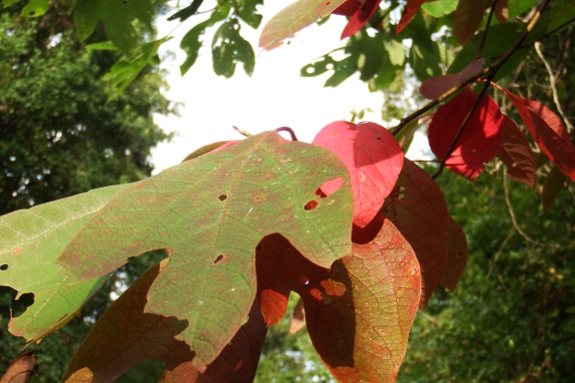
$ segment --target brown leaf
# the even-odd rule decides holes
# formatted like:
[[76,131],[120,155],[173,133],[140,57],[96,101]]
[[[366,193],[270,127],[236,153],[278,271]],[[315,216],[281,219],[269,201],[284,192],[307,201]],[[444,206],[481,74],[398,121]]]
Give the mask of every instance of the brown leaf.
[[[509,0],[497,0],[497,3],[495,7],[494,13],[498,21],[502,24],[507,22],[509,18],[508,1]],[[496,0],[491,0],[494,1]]]
[[456,37],[460,44],[464,44],[470,40],[478,29],[484,16],[484,12],[487,0],[460,0],[454,14],[454,32]]
[[21,355],[14,360],[8,367],[8,368],[4,374],[0,379],[0,383],[29,383],[34,372],[34,369],[36,362],[33,350]]
[[440,284],[448,289],[452,292],[454,291],[463,273],[466,266],[468,253],[466,237],[460,226],[450,217],[449,220],[448,250],[447,255],[446,266],[440,281]]
[[503,137],[498,156],[508,168],[507,176],[510,178],[534,188],[536,184],[536,172],[537,168],[535,160],[528,141],[511,118],[505,115],[503,117]]

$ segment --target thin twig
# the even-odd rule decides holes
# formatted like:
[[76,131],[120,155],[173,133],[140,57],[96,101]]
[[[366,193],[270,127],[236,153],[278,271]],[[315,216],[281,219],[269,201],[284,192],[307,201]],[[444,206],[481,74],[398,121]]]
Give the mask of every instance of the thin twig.
[[522,237],[530,243],[537,246],[543,246],[540,242],[535,240],[525,233],[518,223],[512,207],[509,195],[509,191],[507,183],[507,169],[508,168],[504,167],[503,183],[505,200],[507,205],[512,222],[513,226]]
[[444,170],[446,161],[451,155],[465,127],[473,114],[479,105],[488,88],[491,83],[491,80],[494,75],[494,73],[489,76],[477,99],[474,103],[471,109],[469,110],[462,123],[443,158],[441,159],[439,168],[436,172],[432,177],[434,179],[438,177]]
[[509,233],[500,246],[498,250],[493,259],[493,261],[489,270],[485,277],[480,289],[480,317],[483,313],[482,306],[484,288],[492,273],[499,257],[503,252],[508,243],[513,236],[515,232],[515,227]]
[[572,23],[575,22],[575,18],[572,19],[562,24],[549,32],[546,33],[539,38],[537,40],[521,46],[520,48],[524,48],[529,47],[535,44],[536,43],[541,41],[557,32]]
[[292,141],[298,141],[298,140],[295,133],[291,128],[287,127],[281,127],[276,129],[276,132],[287,132],[290,134]]
[[420,116],[463,88],[465,86],[484,76],[496,73],[503,64],[505,64],[513,54],[521,45],[529,35],[540,18],[542,13],[545,9],[550,1],[551,0],[541,0],[530,20],[526,28],[510,49],[495,63],[481,71],[480,73],[466,80],[460,84],[454,87],[442,95],[437,99],[429,103],[415,112],[401,120],[399,124],[391,130],[392,134],[395,135],[405,126],[410,122]]
[[419,314],[426,318],[427,319],[431,322],[436,325],[439,325],[438,320],[433,317],[427,313],[423,310],[422,309],[418,309]]
[[549,75],[550,79],[550,83],[554,101],[557,109],[560,115],[561,115],[569,133],[574,129],[573,125],[572,125],[567,117],[564,112],[558,96],[556,85],[556,79],[552,69],[549,63],[545,58],[541,49],[541,43],[536,41],[535,45],[535,49],[539,57],[542,61]]
[[489,29],[491,21],[493,14],[498,2],[498,0],[494,0],[491,7],[486,26],[480,44],[476,57],[476,59],[479,59],[488,34]]

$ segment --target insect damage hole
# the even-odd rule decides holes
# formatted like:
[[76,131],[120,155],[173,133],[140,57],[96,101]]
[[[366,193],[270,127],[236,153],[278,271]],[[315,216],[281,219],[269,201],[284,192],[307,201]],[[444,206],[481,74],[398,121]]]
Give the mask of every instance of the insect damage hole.
[[304,210],[311,210],[315,209],[318,205],[318,202],[313,200],[312,200],[308,202],[307,202],[304,207]]
[[218,197],[219,201],[225,201],[227,199],[227,195],[223,194],[222,194]]
[[1,266],[0,264],[0,269],[1,271],[5,271],[8,270],[9,266],[8,264],[2,264]]
[[222,261],[223,261],[224,257],[223,255],[219,255],[213,262],[213,265],[217,265],[218,264]]
[[316,190],[315,195],[319,196],[321,198],[325,198],[334,193],[338,191],[341,186],[343,185],[344,181],[342,177],[337,177],[337,178],[330,180],[326,181]]

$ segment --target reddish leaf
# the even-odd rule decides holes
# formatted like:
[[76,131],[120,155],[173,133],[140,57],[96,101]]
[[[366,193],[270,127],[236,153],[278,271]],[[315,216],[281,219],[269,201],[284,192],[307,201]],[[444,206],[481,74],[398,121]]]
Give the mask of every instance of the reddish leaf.
[[399,34],[405,27],[417,12],[422,5],[427,1],[425,0],[407,0],[406,6],[401,19],[396,28],[396,34]]
[[372,224],[363,230],[372,232],[371,241],[364,244],[354,244],[353,255],[347,256],[333,264],[329,271],[312,264],[299,254],[283,237],[276,235],[265,238],[258,247],[256,260],[258,275],[258,298],[262,306],[262,311],[273,315],[265,321],[272,323],[284,314],[286,306],[266,308],[270,301],[265,298],[275,295],[287,298],[291,289],[299,293],[304,302],[307,327],[311,339],[319,355],[337,380],[341,382],[394,382],[404,355],[410,328],[416,313],[419,299],[420,283],[419,266],[412,249],[390,221],[378,215],[379,219],[373,220],[380,225],[374,228]]
[[[497,0],[497,3],[495,7],[494,13],[498,21],[502,24],[507,22],[509,18],[508,0]],[[492,0],[492,2],[494,1],[496,0]]]
[[543,211],[547,212],[552,205],[560,194],[565,184],[567,178],[557,167],[553,167],[547,176],[547,177],[543,186],[542,199],[543,207]]
[[504,115],[503,118],[503,137],[498,156],[508,168],[507,176],[510,178],[534,188],[536,184],[536,174],[537,166],[527,139],[522,133],[512,119]]
[[[384,128],[374,123],[361,123],[357,125],[343,121],[330,123],[320,131],[313,140],[314,144],[330,150],[336,154],[349,170],[354,199],[354,216],[353,223],[358,226],[364,227],[373,219],[383,204],[384,200],[392,191],[403,164],[403,152],[391,133]],[[321,190],[328,195],[332,192],[331,188],[324,185]]]
[[329,15],[338,7],[346,1],[344,0],[297,0],[274,16],[264,27],[259,42],[259,47],[268,51],[280,46],[283,40],[294,36],[296,32]]
[[331,13],[350,16],[350,19],[342,32],[341,39],[343,39],[353,35],[359,31],[371,17],[375,12],[380,4],[381,0],[348,0]]
[[[502,115],[496,103],[489,96],[484,96],[465,127],[446,163],[447,168],[466,178],[474,179],[484,170],[484,164],[497,155],[503,136]],[[479,96],[468,87],[464,88],[460,94],[445,104],[439,107],[430,124],[428,136],[430,146],[433,152],[438,158],[443,159],[446,154],[460,127],[467,114]]]
[[463,273],[467,263],[468,251],[466,237],[460,226],[449,216],[448,252],[447,253],[446,266],[441,278],[440,284],[448,289],[452,292],[454,291]]
[[383,215],[391,220],[397,228],[410,244],[414,250],[421,267],[422,279],[420,307],[425,308],[427,302],[439,283],[445,267],[449,226],[447,207],[441,191],[432,178],[422,169],[406,158],[403,169],[400,175],[394,192],[391,197],[386,200],[382,210]]
[[457,39],[462,46],[464,44],[470,40],[478,29],[484,16],[484,12],[486,4],[486,0],[460,0],[454,14],[454,32]]
[[557,115],[544,105],[536,101],[524,99],[515,95],[504,89],[503,90],[511,101],[518,111],[527,128],[534,139],[541,149],[556,167],[573,181],[575,181],[575,148],[570,140],[569,135],[561,120]]
[[296,333],[304,327],[306,323],[305,320],[305,311],[303,301],[304,300],[300,297],[293,311],[290,323],[290,327],[289,331],[292,335]]
[[[129,369],[148,359],[157,359],[166,361],[166,382],[172,381],[186,373],[185,383],[216,381],[245,383],[253,380],[266,332],[266,328],[257,303],[253,306],[249,316],[249,321],[243,326],[214,362],[201,375],[192,365],[191,360],[195,357],[185,342],[173,338],[186,327],[185,321],[179,321],[174,317],[167,317],[143,312],[151,286],[165,264],[154,266],[143,275],[123,294],[115,301],[96,324],[77,351],[64,376],[64,381],[97,383],[112,382]],[[221,380],[210,380],[218,377]]]
[[14,360],[8,367],[5,373],[0,379],[0,383],[29,383],[34,372],[36,360],[32,350],[21,355]]
[[479,58],[470,63],[465,69],[458,73],[454,74],[449,74],[430,78],[422,83],[419,89],[421,95],[426,98],[432,100],[438,99],[438,98],[451,89],[480,73],[485,63],[485,58]]

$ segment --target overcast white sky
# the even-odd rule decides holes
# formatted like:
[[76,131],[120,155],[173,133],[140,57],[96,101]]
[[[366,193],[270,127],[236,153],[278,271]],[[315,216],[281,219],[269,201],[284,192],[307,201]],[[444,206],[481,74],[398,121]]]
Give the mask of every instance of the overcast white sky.
[[[185,54],[179,47],[182,36],[194,25],[206,18],[210,14],[195,16],[189,19],[172,34],[175,38],[162,46],[160,54],[170,51],[176,53],[176,58],[163,60],[161,67],[169,71],[167,80],[171,88],[166,95],[171,100],[185,103],[180,109],[181,117],[155,116],[155,120],[164,131],[177,133],[172,143],[161,144],[153,150],[152,156],[156,169],[154,173],[175,165],[197,148],[216,141],[238,139],[243,138],[231,128],[233,124],[251,133],[256,133],[284,126],[292,127],[300,141],[310,142],[319,129],[331,122],[349,118],[351,109],[371,108],[374,112],[366,114],[364,119],[385,125],[381,120],[380,111],[383,100],[382,93],[370,93],[365,84],[358,80],[358,73],[336,88],[324,88],[323,84],[331,73],[312,78],[299,77],[300,68],[322,55],[346,44],[338,39],[346,21],[344,17],[334,16],[322,26],[313,25],[298,33],[292,42],[270,52],[264,52],[258,47],[258,40],[261,29],[272,16],[290,4],[292,0],[275,0],[260,8],[264,18],[258,31],[243,25],[240,34],[254,46],[256,57],[256,66],[251,78],[246,75],[241,64],[236,67],[235,75],[230,79],[215,75],[212,68],[211,47],[213,28],[204,36],[205,44],[196,63],[184,77],[180,77],[179,66],[185,58]],[[177,25],[177,21],[167,22],[165,18],[158,23],[159,37],[164,36]],[[201,9],[209,9],[213,6],[206,0]]]

